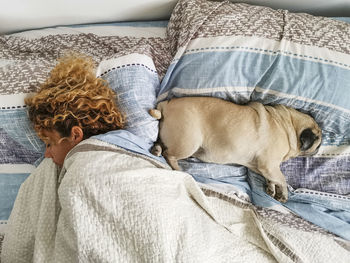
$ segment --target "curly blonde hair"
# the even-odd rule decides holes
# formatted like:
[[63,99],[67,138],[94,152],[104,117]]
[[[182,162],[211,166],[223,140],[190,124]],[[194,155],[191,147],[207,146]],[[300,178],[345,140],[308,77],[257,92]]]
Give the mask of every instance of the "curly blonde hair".
[[94,63],[92,59],[82,55],[76,54],[70,54],[59,59],[59,62],[51,72],[49,78],[41,85],[37,94],[32,97],[25,100],[25,102],[28,107],[29,118],[32,122],[39,137],[43,138],[43,130],[57,130],[62,137],[69,137],[73,126],[79,126],[83,131],[83,139],[112,130],[123,128],[125,120],[124,116],[119,110],[116,104],[116,95],[109,87],[107,82],[100,78],[96,78]]

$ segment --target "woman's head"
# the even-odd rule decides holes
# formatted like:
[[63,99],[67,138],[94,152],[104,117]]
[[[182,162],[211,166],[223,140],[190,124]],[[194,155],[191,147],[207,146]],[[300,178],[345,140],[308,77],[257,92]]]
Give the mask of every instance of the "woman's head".
[[34,128],[42,140],[48,141],[48,132],[55,132],[62,138],[71,138],[73,127],[78,127],[82,132],[82,139],[86,139],[91,136],[122,128],[124,125],[124,116],[119,110],[116,104],[116,97],[113,91],[108,87],[108,83],[100,78],[96,78],[94,64],[91,59],[80,55],[71,55],[61,58],[55,68],[51,71],[48,79],[41,85],[37,94],[32,97],[24,100],[28,107],[29,117],[34,126]]

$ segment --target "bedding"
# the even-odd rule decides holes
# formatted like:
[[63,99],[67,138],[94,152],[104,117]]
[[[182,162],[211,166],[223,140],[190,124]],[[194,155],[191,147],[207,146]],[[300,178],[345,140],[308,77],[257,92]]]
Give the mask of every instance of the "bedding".
[[[167,169],[167,165],[145,156],[96,139],[89,139],[84,141],[70,152],[60,173],[56,169],[51,160],[45,160],[24,184],[12,216],[19,214],[23,218],[15,225],[10,225],[12,233],[22,235],[19,241],[16,235],[11,235],[5,244],[2,258],[4,262],[26,262],[32,259],[36,262],[116,262],[162,262],[231,262],[234,258],[239,262],[294,262],[299,261],[311,262],[317,257],[329,261],[347,262],[349,253],[342,246],[342,241],[331,238],[332,235],[317,227],[309,225],[290,213],[283,214],[256,207],[239,199],[235,195],[229,196],[204,185],[200,187],[189,174]],[[308,229],[303,231],[299,224]],[[27,206],[29,198],[31,207]]]
[[[144,26],[140,23],[123,23],[75,27],[60,27],[0,36],[0,86],[1,90],[0,131],[0,196],[1,235],[8,231],[15,233],[16,226],[5,227],[19,187],[31,172],[35,171],[23,185],[16,207],[22,207],[28,191],[33,199],[33,207],[14,209],[13,218],[29,217],[40,231],[36,234],[28,230],[22,237],[23,242],[18,242],[18,235],[6,235],[4,259],[14,255],[25,258],[42,257],[50,261],[50,255],[60,259],[67,250],[66,256],[92,261],[118,257],[134,262],[142,254],[151,261],[186,260],[190,248],[199,257],[237,257],[248,260],[255,256],[264,261],[292,262],[312,260],[346,262],[350,254],[350,156],[350,107],[349,103],[350,63],[350,24],[343,21],[244,4],[192,0],[178,2],[169,21],[153,22]],[[183,96],[214,96],[240,103],[255,100],[268,104],[281,103],[311,114],[323,129],[323,142],[319,152],[316,156],[295,158],[281,165],[290,187],[289,200],[284,206],[268,196],[264,190],[265,181],[262,177],[241,166],[208,164],[192,158],[179,162],[184,172],[168,171],[165,159],[152,156],[148,151],[157,137],[158,123],[146,113],[160,101]],[[33,131],[27,119],[22,98],[35,91],[35,84],[43,81],[59,56],[70,50],[82,52],[93,57],[98,64],[97,75],[107,80],[118,95],[118,102],[128,118],[126,129],[97,136],[83,143],[91,145],[83,150],[71,153],[65,167],[57,184],[53,181],[59,173],[49,160],[42,161],[43,145]],[[119,210],[112,210],[111,217],[107,217],[109,194],[124,197],[112,199]],[[174,202],[174,219],[161,211]],[[183,203],[179,204],[174,196],[168,196],[162,187],[178,193]],[[67,236],[79,241],[75,244],[62,242]],[[118,178],[123,181],[126,191],[118,185]],[[227,248],[240,247],[246,254]],[[17,227],[33,227],[17,221]],[[181,211],[181,204],[187,207],[189,212]],[[103,246],[100,241],[105,239],[110,245]],[[154,227],[147,230],[151,225],[150,218],[154,220]],[[201,243],[208,238],[214,242]],[[49,208],[50,214],[41,213]],[[63,231],[62,225],[71,226]],[[11,251],[9,244],[16,244]],[[29,238],[35,236],[35,244]],[[85,222],[81,218],[92,218]]]

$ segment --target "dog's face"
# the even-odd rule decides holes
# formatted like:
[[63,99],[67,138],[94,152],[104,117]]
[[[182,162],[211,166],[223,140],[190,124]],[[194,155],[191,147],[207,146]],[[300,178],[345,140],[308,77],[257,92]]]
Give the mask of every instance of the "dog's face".
[[321,143],[322,139],[322,132],[320,128],[316,122],[312,117],[308,115],[303,113],[297,112],[295,116],[293,113],[293,122],[296,129],[297,134],[298,138],[298,148],[301,155],[311,155],[317,153]]

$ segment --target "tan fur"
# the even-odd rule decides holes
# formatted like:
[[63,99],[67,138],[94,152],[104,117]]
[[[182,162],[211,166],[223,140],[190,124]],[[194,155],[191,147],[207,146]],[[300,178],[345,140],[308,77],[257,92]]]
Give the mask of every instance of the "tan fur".
[[[173,169],[180,170],[177,161],[192,156],[204,161],[222,164],[233,163],[243,165],[264,176],[267,180],[267,193],[279,201],[286,202],[288,198],[287,184],[284,176],[280,170],[280,163],[292,157],[311,154],[316,151],[321,141],[321,130],[311,117],[296,110],[282,105],[272,106],[265,106],[261,103],[253,102],[246,105],[238,105],[221,99],[209,97],[184,97],[158,103],[157,110],[153,109],[149,113],[157,119],[161,118],[159,136],[164,150],[163,155]],[[310,148],[305,151],[301,151],[300,137],[303,131],[309,128],[317,137]],[[159,145],[155,145],[153,152],[158,155],[162,153]]]

